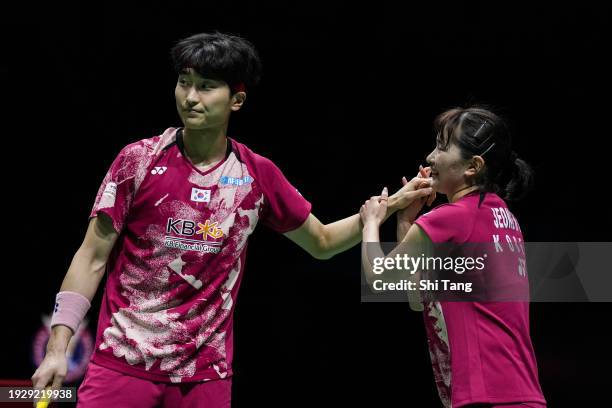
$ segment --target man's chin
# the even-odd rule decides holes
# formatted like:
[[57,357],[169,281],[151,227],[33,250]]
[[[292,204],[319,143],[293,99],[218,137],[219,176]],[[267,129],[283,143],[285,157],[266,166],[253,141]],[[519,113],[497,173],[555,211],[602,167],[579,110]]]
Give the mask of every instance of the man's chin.
[[203,130],[207,128],[208,126],[207,124],[200,121],[194,120],[190,118],[186,118],[183,122],[184,128],[192,130]]

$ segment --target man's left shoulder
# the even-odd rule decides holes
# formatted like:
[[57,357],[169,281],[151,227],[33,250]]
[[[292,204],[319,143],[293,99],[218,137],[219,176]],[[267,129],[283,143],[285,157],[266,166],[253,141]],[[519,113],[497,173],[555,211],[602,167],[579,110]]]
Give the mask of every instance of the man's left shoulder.
[[232,139],[234,149],[238,159],[256,170],[263,170],[263,171],[277,167],[273,161],[267,157],[255,152],[250,148],[243,143],[239,142],[234,139]]

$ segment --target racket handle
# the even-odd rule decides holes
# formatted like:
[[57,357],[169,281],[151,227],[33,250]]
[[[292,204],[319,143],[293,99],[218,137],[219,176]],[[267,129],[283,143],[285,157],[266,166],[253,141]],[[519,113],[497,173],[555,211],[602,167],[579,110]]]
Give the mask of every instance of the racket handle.
[[[46,397],[41,398],[36,404],[36,408],[46,408],[49,406],[50,400],[50,399],[45,396]],[[50,387],[46,387],[48,388],[45,388],[45,391],[50,390]]]

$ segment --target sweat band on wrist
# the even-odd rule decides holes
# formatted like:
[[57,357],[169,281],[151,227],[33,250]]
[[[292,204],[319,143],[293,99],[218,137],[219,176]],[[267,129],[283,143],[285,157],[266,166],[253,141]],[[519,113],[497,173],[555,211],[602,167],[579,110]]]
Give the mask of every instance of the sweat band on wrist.
[[75,334],[78,328],[78,327],[91,305],[88,299],[79,293],[67,291],[57,293],[56,297],[56,301],[53,315],[51,321],[51,329],[56,325],[64,325],[70,328]]

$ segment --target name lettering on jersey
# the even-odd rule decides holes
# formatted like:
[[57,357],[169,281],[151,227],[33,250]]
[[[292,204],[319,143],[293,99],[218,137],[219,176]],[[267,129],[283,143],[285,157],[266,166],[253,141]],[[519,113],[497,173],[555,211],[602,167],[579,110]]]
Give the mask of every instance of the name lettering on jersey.
[[[224,233],[218,226],[218,222],[212,222],[208,219],[203,223],[190,220],[168,218],[166,229],[166,234],[174,234],[182,237],[167,235],[163,244],[167,247],[178,248],[185,250],[192,250],[209,253],[217,253],[220,251],[221,241],[207,241],[208,237],[216,240],[223,237]],[[201,235],[201,239],[196,239],[199,235]],[[195,239],[182,238],[183,237],[190,237]]]
[[155,175],[157,174],[161,175],[165,173],[167,169],[167,167],[155,167],[153,168],[155,169],[151,170],[151,174]]
[[204,190],[196,188],[192,188],[191,196],[191,200],[195,202],[210,202],[211,192],[211,190]]
[[254,180],[251,176],[246,176],[242,178],[237,178],[226,176],[222,176],[219,182],[223,185],[234,185],[239,186],[253,182]]
[[[506,248],[513,252],[521,253],[525,254],[525,250],[523,240],[519,237],[513,236],[506,234],[503,239],[505,239]],[[503,242],[499,234],[493,234],[492,237],[494,245],[495,253],[504,252]]]
[[496,228],[501,229],[499,228],[512,229],[517,231],[521,231],[517,220],[511,212],[507,208],[501,207],[496,208],[491,208],[493,215],[493,223]]
[[[518,275],[522,277],[526,277],[527,273],[524,244],[522,238],[511,233],[503,234],[493,234],[492,237],[496,254],[497,253],[503,253],[506,249],[517,256],[517,263]],[[493,226],[497,229],[501,229],[512,230],[520,232],[521,230],[518,222],[514,215],[506,207],[499,207],[495,208],[491,208],[493,216]]]
[[518,272],[518,275],[526,278],[527,274],[526,253],[523,241],[520,237],[513,236],[506,234],[504,238],[501,238],[497,233],[492,235],[495,251],[497,253],[504,253],[505,249],[503,248],[509,249],[510,253],[516,256]]

